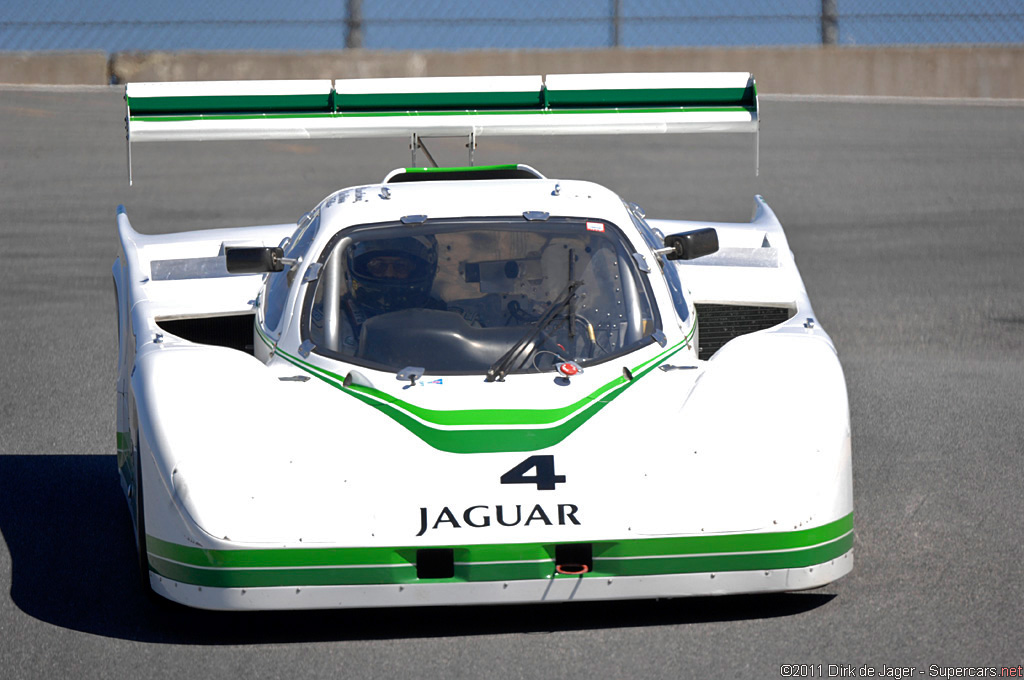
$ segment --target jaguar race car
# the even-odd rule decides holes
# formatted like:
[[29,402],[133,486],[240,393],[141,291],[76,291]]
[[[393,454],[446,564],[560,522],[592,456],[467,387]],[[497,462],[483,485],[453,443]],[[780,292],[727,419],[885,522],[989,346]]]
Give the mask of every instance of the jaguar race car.
[[[112,269],[118,308],[117,465],[133,520],[143,586],[171,600],[206,609],[300,609],[623,599],[802,590],[832,582],[852,570],[853,529],[850,429],[845,380],[832,340],[815,318],[780,222],[760,196],[749,224],[649,219],[639,207],[590,181],[548,178],[528,165],[475,166],[472,153],[480,138],[503,135],[655,134],[758,131],[757,92],[750,74],[716,73],[129,84],[126,90],[128,142],[241,139],[399,137],[409,140],[413,166],[392,171],[379,182],[338,189],[295,223],[147,236],[134,231],[124,207],[117,208],[120,249]],[[470,164],[458,167],[417,167],[433,136],[466,136]]]

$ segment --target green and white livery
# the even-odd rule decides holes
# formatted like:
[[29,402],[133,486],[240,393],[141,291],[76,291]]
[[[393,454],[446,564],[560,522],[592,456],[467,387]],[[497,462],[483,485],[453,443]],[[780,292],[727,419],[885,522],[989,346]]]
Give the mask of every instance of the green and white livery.
[[[473,166],[466,167],[396,169],[378,183],[340,189],[315,206],[296,223],[148,236],[134,231],[123,207],[117,210],[120,250],[113,269],[118,305],[117,451],[122,485],[132,511],[144,585],[171,600],[207,609],[287,609],[499,603],[665,597],[802,590],[830,583],[852,569],[853,530],[850,431],[845,381],[832,341],[816,321],[781,225],[760,196],[751,222],[740,224],[651,219],[606,188],[580,180],[549,179],[527,165]],[[428,135],[467,135],[471,155],[477,137],[500,134],[611,134],[757,130],[757,96],[750,74],[594,74],[554,76],[273,82],[133,84],[127,87],[129,141],[409,135],[415,155]]]

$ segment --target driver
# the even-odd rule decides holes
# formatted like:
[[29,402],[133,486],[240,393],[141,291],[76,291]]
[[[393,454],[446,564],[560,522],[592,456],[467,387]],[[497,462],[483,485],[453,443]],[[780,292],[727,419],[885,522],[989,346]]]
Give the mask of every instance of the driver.
[[445,304],[430,295],[437,270],[437,243],[433,235],[419,235],[361,241],[346,248],[346,281],[349,289],[341,302],[356,332],[367,318],[381,314],[412,308],[446,309]]

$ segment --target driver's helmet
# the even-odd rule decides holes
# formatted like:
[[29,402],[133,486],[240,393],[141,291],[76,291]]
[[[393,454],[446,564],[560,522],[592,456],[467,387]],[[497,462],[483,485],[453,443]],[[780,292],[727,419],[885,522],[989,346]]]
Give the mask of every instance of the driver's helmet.
[[426,235],[370,240],[358,242],[346,249],[347,265],[350,292],[355,302],[375,314],[426,306],[433,284],[437,268],[437,245],[433,236]]

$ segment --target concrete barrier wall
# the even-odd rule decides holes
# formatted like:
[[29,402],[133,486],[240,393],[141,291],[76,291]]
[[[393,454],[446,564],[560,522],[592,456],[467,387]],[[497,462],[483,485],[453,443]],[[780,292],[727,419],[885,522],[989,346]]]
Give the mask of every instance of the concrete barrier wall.
[[844,47],[643,49],[462,51],[458,52],[345,50],[330,52],[162,52],[116,53],[106,59],[102,53],[0,53],[0,82],[86,84],[143,81],[389,77],[414,76],[542,74],[568,72],[692,71],[753,71],[761,93],[776,94],[1024,98],[1024,46],[1002,47]]
[[100,85],[110,83],[108,68],[109,60],[106,51],[91,51],[51,52],[0,52],[0,83],[29,84],[72,84]]

